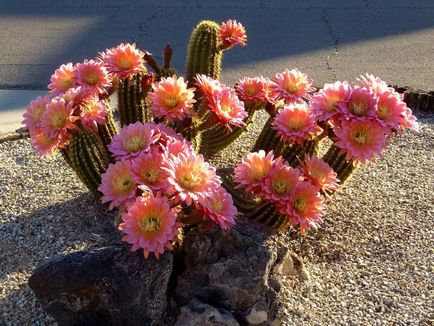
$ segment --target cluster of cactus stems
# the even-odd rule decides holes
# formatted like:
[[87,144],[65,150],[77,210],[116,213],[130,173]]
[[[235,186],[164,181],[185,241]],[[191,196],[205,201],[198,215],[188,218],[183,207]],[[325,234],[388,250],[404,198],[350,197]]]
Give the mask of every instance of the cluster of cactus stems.
[[326,153],[323,158],[325,162],[329,164],[337,174],[337,178],[339,179],[341,184],[345,183],[356,169],[356,164],[351,159],[347,161],[345,153],[340,155],[341,149],[336,146],[332,144]]

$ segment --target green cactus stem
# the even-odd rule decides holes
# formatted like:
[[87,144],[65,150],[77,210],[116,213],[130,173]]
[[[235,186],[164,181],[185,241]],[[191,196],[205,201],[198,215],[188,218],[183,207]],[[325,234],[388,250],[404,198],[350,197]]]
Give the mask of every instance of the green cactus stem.
[[219,26],[216,22],[205,20],[199,23],[194,29],[191,35],[188,50],[186,73],[186,79],[192,83],[194,78],[197,74],[204,74],[209,76],[214,79],[220,79],[222,58],[223,56],[223,52],[220,48],[219,31]]
[[98,126],[98,133],[105,147],[108,147],[112,140],[113,136],[117,134],[119,130],[119,129],[115,120],[114,119],[111,108],[110,107],[108,102],[106,102],[107,114],[105,118],[105,124],[99,125]]
[[326,153],[323,158],[325,162],[329,164],[337,174],[337,177],[340,181],[340,185],[343,185],[349,178],[355,170],[357,168],[357,164],[351,159],[347,161],[345,158],[346,154],[340,154],[341,149],[333,144]]
[[101,182],[101,175],[106,169],[109,163],[109,156],[106,148],[97,135],[92,130],[86,129],[80,129],[73,137],[65,152],[66,152],[67,161],[85,185],[93,194],[99,198],[102,194],[97,190]]
[[308,140],[304,140],[303,144],[294,143],[285,147],[281,154],[281,155],[288,163],[291,167],[296,167],[300,164],[300,160],[304,160],[305,155],[318,155],[319,143],[316,139],[310,139]]
[[252,152],[256,152],[260,150],[264,150],[266,152],[273,150],[276,156],[279,156],[283,150],[283,147],[278,147],[283,144],[280,140],[280,138],[277,133],[277,131],[272,128],[272,124],[274,117],[270,116],[267,120],[265,124],[252,149]]
[[142,74],[137,74],[129,78],[120,81],[118,91],[118,108],[121,126],[127,125],[138,121],[140,122],[151,121],[154,119],[148,102],[144,96],[141,83]]

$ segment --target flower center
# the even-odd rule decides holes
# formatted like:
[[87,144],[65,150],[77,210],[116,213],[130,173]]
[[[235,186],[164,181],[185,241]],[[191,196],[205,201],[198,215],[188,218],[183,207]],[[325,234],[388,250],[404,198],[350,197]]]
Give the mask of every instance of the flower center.
[[131,60],[130,60],[127,58],[119,58],[117,64],[120,69],[125,70],[129,70],[131,68],[132,64]]
[[256,86],[250,85],[249,84],[246,88],[246,93],[251,96],[256,95],[257,91],[255,87]]
[[58,129],[64,127],[67,121],[67,116],[62,114],[57,114],[59,115],[55,115],[52,120],[52,126],[56,129]]
[[129,178],[125,178],[125,177],[117,180],[114,187],[117,192],[122,193],[127,193],[132,189],[133,185],[134,185],[132,180]]
[[97,74],[94,72],[87,72],[84,77],[85,82],[90,85],[94,85],[97,84],[99,79]]
[[307,205],[306,201],[304,199],[300,198],[296,198],[294,202],[294,207],[296,211],[301,213],[306,209]]
[[299,119],[289,119],[286,124],[287,129],[291,131],[297,131],[302,129],[304,125],[303,121]]
[[283,180],[275,180],[273,183],[273,188],[274,192],[280,195],[285,194],[287,190],[287,183]]
[[363,145],[367,143],[368,139],[368,134],[366,131],[362,130],[358,130],[354,132],[353,131],[352,137],[354,141],[358,144]]
[[180,184],[183,189],[190,191],[194,191],[199,183],[200,181],[200,176],[199,176],[192,173],[186,175],[180,176],[179,181]]
[[138,136],[134,136],[127,141],[125,145],[125,148],[127,152],[132,153],[136,152],[144,148],[146,144],[146,140],[142,137]]
[[350,106],[351,112],[356,116],[360,117],[365,115],[367,111],[368,107],[369,106],[365,103],[361,102],[352,102]]
[[71,78],[67,78],[60,80],[59,87],[58,87],[59,89],[64,91],[70,89],[73,85],[73,77],[69,77]]
[[156,216],[148,216],[150,217],[145,217],[139,221],[139,226],[142,231],[149,232],[154,232],[160,229],[161,224],[160,219],[160,217]]
[[377,117],[381,120],[386,120],[388,116],[388,110],[386,106],[378,106],[377,115]]
[[153,184],[157,182],[160,176],[160,172],[156,169],[152,169],[150,170],[145,172],[145,179],[149,184]]
[[211,206],[214,211],[218,213],[220,212],[223,206],[222,202],[219,200],[211,200]]
[[174,108],[179,104],[179,100],[177,96],[171,95],[164,97],[164,104],[169,108]]

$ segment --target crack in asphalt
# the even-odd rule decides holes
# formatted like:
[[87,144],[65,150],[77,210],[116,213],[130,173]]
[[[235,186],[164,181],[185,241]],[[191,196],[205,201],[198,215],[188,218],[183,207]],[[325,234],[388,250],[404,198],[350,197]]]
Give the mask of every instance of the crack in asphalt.
[[337,75],[330,62],[332,57],[338,55],[339,53],[339,39],[337,35],[336,35],[330,22],[327,16],[327,11],[328,10],[324,9],[322,14],[321,15],[322,20],[323,20],[327,27],[328,32],[330,35],[332,39],[334,44],[334,48],[333,52],[327,55],[325,59],[328,70],[332,73],[334,81],[337,81]]

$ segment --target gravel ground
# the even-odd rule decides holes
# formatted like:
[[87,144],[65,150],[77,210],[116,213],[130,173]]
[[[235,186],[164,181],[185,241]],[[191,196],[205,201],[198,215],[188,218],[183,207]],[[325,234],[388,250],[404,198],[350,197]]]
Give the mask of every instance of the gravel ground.
[[[432,325],[434,321],[432,305],[433,298],[434,196],[434,115],[420,115],[421,129],[419,133],[409,132],[395,140],[378,163],[357,171],[346,187],[340,190],[329,207],[329,213],[321,229],[310,231],[303,238],[287,235],[291,249],[303,259],[309,280],[302,282],[289,277],[283,280],[287,285],[281,296],[285,306],[284,325]],[[0,299],[0,325],[49,325],[55,323],[42,310],[26,283],[34,267],[53,255],[102,246],[113,240],[109,235],[112,228],[112,219],[86,190],[60,157],[49,158],[34,156],[28,139],[0,144]],[[234,165],[250,147],[264,120],[260,118],[251,131],[213,160],[216,166]]]

